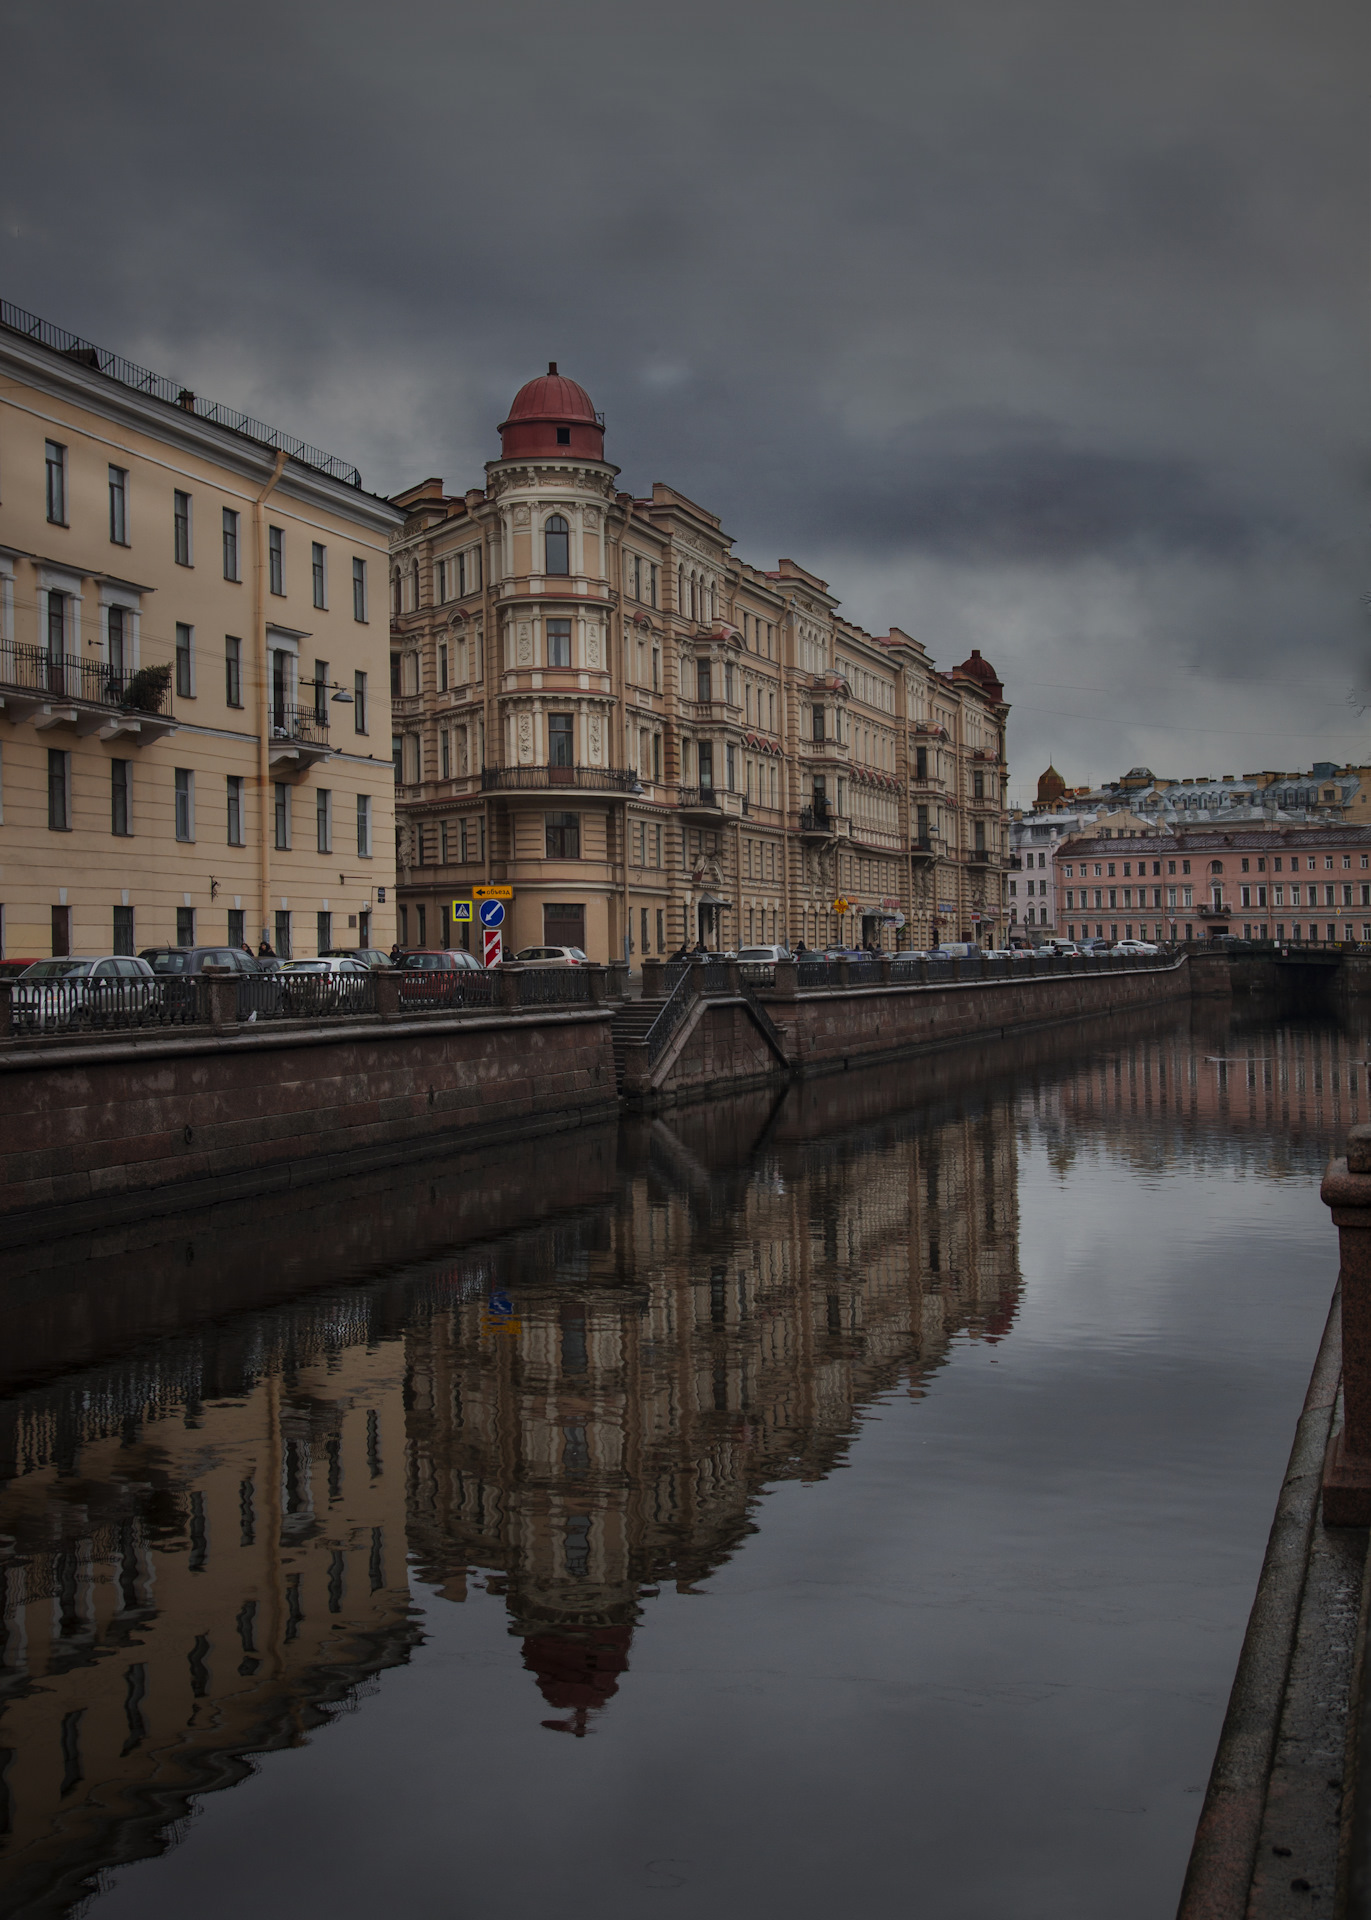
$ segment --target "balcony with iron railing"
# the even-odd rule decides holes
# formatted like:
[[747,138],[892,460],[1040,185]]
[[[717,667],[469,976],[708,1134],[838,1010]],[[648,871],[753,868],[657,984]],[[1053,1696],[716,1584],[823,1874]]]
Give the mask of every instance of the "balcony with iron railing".
[[42,647],[26,643],[0,642],[0,707],[13,722],[28,721],[39,728],[72,727],[79,734],[99,733],[103,738],[125,737],[146,743],[173,731],[170,666],[163,665],[127,668],[113,666],[103,659],[51,653]]
[[643,791],[639,776],[631,769],[586,767],[577,765],[544,764],[486,768],[481,771],[481,789],[490,792],[530,792],[545,793],[559,789],[636,794]]
[[715,821],[722,817],[747,817],[751,811],[751,804],[745,793],[711,786],[679,786],[677,790],[677,804],[681,812],[703,816]]
[[817,802],[800,809],[796,819],[796,830],[801,836],[828,839],[850,837],[850,821],[825,802]]
[[268,758],[271,766],[277,773],[303,772],[332,754],[328,737],[329,719],[326,709],[273,699],[270,709]]

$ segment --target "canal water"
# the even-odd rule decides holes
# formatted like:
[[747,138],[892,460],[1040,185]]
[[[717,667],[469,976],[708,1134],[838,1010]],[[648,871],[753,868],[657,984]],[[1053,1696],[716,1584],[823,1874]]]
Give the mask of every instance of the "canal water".
[[0,1912],[116,1920],[434,1913],[462,1920],[916,1914],[935,1920],[1154,1920],[1173,1911],[1290,1443],[1335,1280],[1335,1238],[1317,1193],[1323,1163],[1367,1107],[1368,1035],[1323,1024],[1232,1025],[1183,1017],[979,1049],[411,1168],[0,1256],[0,1564],[6,1637],[0,1683]]

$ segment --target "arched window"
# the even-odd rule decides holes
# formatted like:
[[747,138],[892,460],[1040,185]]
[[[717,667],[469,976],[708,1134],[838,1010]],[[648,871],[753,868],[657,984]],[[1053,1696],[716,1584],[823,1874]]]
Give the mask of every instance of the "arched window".
[[1216,874],[1222,874],[1224,869],[1221,861],[1215,860],[1210,863],[1210,872]]
[[678,577],[676,603],[678,613],[685,615],[685,578],[683,566],[678,566]]
[[693,620],[698,619],[698,600],[696,576],[692,573],[690,577],[689,589],[690,597],[690,613]]
[[401,600],[401,576],[397,567],[392,577],[392,610],[395,615],[399,615],[402,611]]
[[419,609],[420,599],[420,571],[419,562],[414,560],[411,571],[411,586],[412,590],[411,605],[414,610]]
[[545,522],[545,572],[550,575],[566,575],[570,573],[569,554],[569,524],[561,514],[554,514]]

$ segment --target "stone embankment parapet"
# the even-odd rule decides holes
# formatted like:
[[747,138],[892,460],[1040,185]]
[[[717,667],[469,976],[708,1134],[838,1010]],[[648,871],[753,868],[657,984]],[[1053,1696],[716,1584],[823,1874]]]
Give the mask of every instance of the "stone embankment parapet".
[[[683,1017],[648,1071],[651,1048],[637,1041],[625,1048],[623,1090],[616,1080],[613,1028],[619,1007],[598,971],[470,976],[477,1005],[405,1007],[396,976],[378,975],[364,1011],[306,1019],[285,1018],[278,1000],[263,1019],[246,1018],[229,979],[202,980],[180,1006],[127,1004],[102,1010],[132,1023],[110,1030],[61,1025],[0,1040],[0,1238],[37,1232],[58,1216],[68,1228],[104,1209],[158,1211],[182,1185],[218,1180],[237,1193],[279,1179],[284,1166],[299,1183],[415,1152],[569,1125],[614,1113],[622,1102],[639,1107],[918,1054],[971,1038],[983,1040],[1161,1003],[1186,991],[1185,960],[1097,968],[1022,962],[992,970],[973,962],[900,969],[887,958],[874,964],[783,963],[772,971],[716,960],[674,978],[671,1003]],[[170,1011],[181,1024],[138,1025]]]

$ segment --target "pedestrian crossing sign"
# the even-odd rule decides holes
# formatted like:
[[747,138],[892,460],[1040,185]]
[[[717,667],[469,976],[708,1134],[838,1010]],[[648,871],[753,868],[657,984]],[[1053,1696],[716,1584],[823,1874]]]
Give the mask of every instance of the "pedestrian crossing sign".
[[454,923],[471,923],[473,918],[472,900],[457,900],[452,903],[452,918]]

